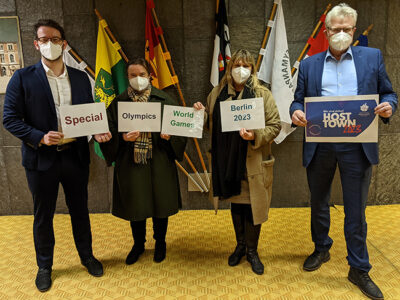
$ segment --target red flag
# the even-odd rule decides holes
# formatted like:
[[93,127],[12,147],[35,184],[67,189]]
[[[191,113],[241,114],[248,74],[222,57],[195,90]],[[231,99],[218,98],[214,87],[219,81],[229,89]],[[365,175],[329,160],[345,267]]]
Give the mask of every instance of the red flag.
[[321,18],[322,25],[316,37],[315,38],[311,38],[307,41],[310,45],[310,47],[307,53],[308,57],[313,55],[327,50],[329,46],[328,40],[326,38],[324,31],[326,30],[325,23],[325,16],[324,14]]
[[[160,42],[158,36],[162,31],[160,27],[158,28],[155,27],[152,16],[152,8],[154,8],[154,4],[153,0],[146,0],[146,13],[145,36],[146,41],[145,50],[145,58],[149,63],[151,67],[152,79],[152,85],[158,88],[163,89],[166,87],[174,84],[174,79],[171,74],[168,67],[166,60],[166,56],[169,56],[169,53],[164,53]],[[177,77],[175,80],[177,81]]]

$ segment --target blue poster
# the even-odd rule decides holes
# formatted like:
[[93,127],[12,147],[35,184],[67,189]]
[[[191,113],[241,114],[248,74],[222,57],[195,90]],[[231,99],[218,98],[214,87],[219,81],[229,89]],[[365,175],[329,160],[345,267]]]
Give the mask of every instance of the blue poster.
[[305,110],[307,122],[306,131],[306,142],[354,142],[361,143],[370,142],[377,143],[378,139],[378,116],[373,112],[379,101],[379,95],[361,95],[359,96],[318,97],[313,97],[305,98]]

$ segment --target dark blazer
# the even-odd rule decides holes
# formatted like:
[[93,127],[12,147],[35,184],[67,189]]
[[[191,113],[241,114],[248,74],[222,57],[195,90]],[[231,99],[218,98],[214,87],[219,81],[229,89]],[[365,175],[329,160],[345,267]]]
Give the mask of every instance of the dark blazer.
[[[389,102],[392,107],[394,113],[397,107],[398,98],[392,87],[391,83],[386,72],[381,51],[378,49],[358,46],[356,47],[351,47],[357,76],[358,91],[358,95],[379,94],[379,102]],[[321,86],[324,63],[327,51],[308,57],[300,63],[297,86],[293,101],[290,108],[290,116],[296,110],[300,110],[304,111],[304,97],[317,97],[321,96]],[[362,146],[365,154],[371,164],[378,164],[379,160],[377,143],[363,143]],[[311,161],[315,152],[318,143],[307,143],[303,141],[303,166],[307,167]],[[381,118],[384,123],[388,123],[389,118]]]
[[[12,77],[7,87],[5,98],[3,117],[3,124],[5,128],[15,136],[22,140],[22,165],[29,170],[33,170],[44,171],[50,168],[56,157],[56,146],[39,146],[40,141],[45,134],[50,131],[58,131],[57,117],[53,98],[46,74],[41,62],[40,61],[35,65],[17,70]],[[89,80],[84,72],[67,66],[67,70],[71,86],[72,104],[77,104],[92,103],[93,99]],[[87,137],[79,137],[72,147],[77,151],[79,159],[82,164],[89,164],[90,161]]]

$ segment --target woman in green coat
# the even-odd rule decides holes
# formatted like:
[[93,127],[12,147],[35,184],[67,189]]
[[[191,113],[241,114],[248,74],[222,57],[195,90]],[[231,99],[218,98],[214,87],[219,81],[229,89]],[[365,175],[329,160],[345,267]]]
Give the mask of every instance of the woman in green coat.
[[123,219],[130,221],[134,244],[126,259],[126,264],[130,265],[136,262],[144,251],[146,231],[146,219],[152,217],[155,243],[154,262],[162,262],[166,255],[166,244],[165,240],[169,216],[176,214],[181,206],[181,198],[178,177],[175,160],[182,160],[183,155],[186,144],[186,138],[156,133],[133,131],[125,133],[118,133],[118,117],[117,112],[118,102],[159,102],[163,105],[179,105],[168,94],[152,86],[150,82],[150,67],[145,59],[138,57],[127,63],[127,74],[129,81],[129,86],[127,90],[113,100],[107,110],[109,126],[112,137],[110,141],[101,144],[101,149],[109,166],[115,161],[113,188],[113,197],[112,214]]

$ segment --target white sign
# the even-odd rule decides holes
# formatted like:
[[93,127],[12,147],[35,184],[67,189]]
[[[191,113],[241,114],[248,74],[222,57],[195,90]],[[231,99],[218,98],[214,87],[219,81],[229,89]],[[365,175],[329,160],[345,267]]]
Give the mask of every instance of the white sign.
[[195,110],[194,108],[190,108],[178,106],[164,105],[163,118],[162,125],[162,129],[161,133],[164,134],[189,137],[202,138],[203,127],[204,117],[204,110]]
[[62,130],[63,130],[64,138],[71,138],[96,134],[105,133],[109,131],[107,116],[104,103],[89,103],[91,104],[69,105],[64,105],[59,107]]
[[233,131],[238,131],[243,128],[248,129],[258,129],[265,128],[265,124],[264,103],[263,98],[252,98],[250,99],[240,100],[226,101],[220,102],[221,122],[222,132]]
[[139,131],[142,132],[160,132],[161,126],[161,103],[157,102],[153,103],[151,102],[118,102],[118,131],[121,132]]

